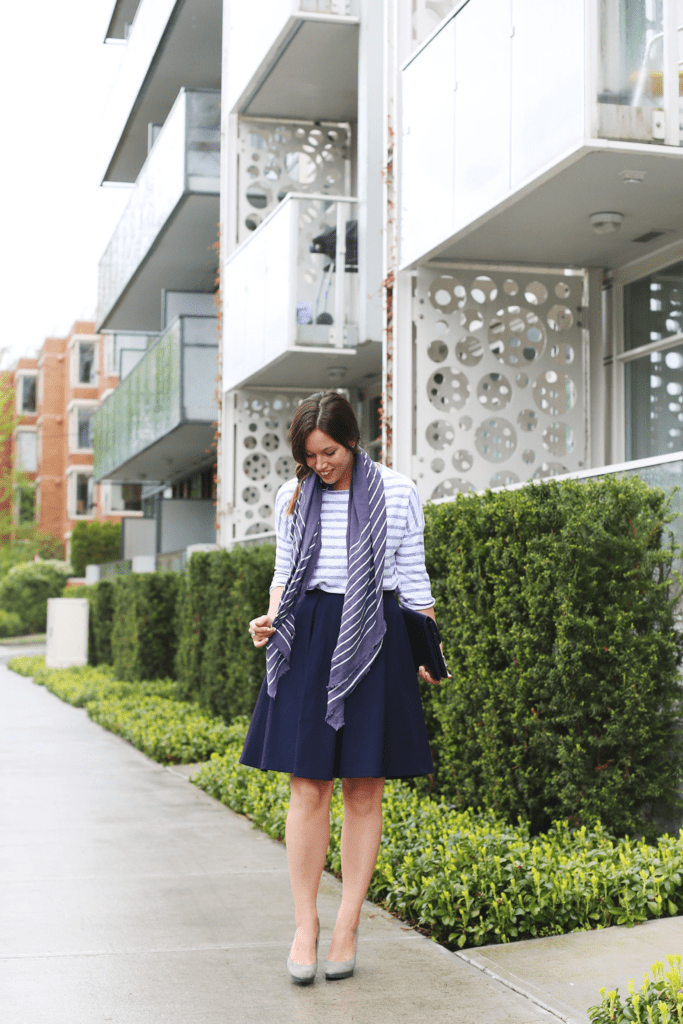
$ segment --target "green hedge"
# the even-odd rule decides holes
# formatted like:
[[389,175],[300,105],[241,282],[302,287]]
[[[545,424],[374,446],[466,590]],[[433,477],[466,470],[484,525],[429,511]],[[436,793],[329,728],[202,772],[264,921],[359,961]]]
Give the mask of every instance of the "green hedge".
[[49,561],[25,562],[14,565],[0,581],[0,609],[18,615],[21,621],[21,633],[38,633],[46,631],[47,603],[49,598],[61,596],[71,569],[67,563],[50,560]]
[[111,655],[117,677],[124,680],[139,680],[173,676],[177,643],[175,627],[175,615],[180,581],[177,573],[156,572],[152,573],[134,573],[114,579],[111,639]]
[[679,725],[681,640],[675,629],[668,503],[665,494],[635,479],[551,482],[512,491],[458,497],[455,501],[427,508],[426,547],[428,565],[453,682],[423,689],[431,723],[438,791],[459,807],[481,806],[511,821],[523,816],[537,833],[559,817],[583,824],[599,818],[613,831],[656,835],[656,816],[679,815],[683,751]]
[[176,671],[180,696],[196,699],[209,710],[229,721],[236,716],[252,712],[265,671],[265,651],[255,649],[248,632],[248,621],[267,610],[269,585],[273,574],[275,550],[271,544],[253,547],[193,555],[181,585],[178,622],[178,647]]
[[94,520],[90,522],[83,521],[77,522],[73,528],[71,537],[70,554],[74,575],[81,578],[85,575],[85,568],[87,564],[100,564],[118,560],[121,556],[121,524],[116,522]]

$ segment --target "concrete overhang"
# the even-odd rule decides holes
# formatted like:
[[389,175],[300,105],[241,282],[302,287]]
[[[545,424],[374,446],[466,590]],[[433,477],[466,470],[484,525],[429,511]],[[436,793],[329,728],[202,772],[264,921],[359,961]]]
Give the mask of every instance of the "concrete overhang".
[[161,290],[210,292],[214,290],[218,264],[217,251],[214,247],[218,237],[219,197],[215,194],[185,193],[180,200],[142,262],[135,271],[115,303],[98,324],[97,330],[122,331],[128,330],[158,332],[161,328]]
[[[683,149],[595,140],[581,146],[469,224],[409,266],[435,261],[502,263],[572,267],[619,268],[683,238]],[[596,212],[616,212],[624,215],[620,230],[610,234],[595,234],[588,218]],[[638,172],[639,183],[634,183],[630,171]]]
[[307,120],[355,121],[357,117],[358,89],[358,52],[359,26],[356,19],[333,16],[323,20],[299,16],[291,19],[243,94],[238,106],[239,112],[246,115]]
[[132,25],[141,0],[115,0],[112,12],[105,35],[105,42],[110,40],[123,41],[127,38],[126,29],[126,25]]
[[215,460],[215,423],[201,422],[183,422],[169,433],[102,477],[100,481],[133,482],[172,482],[212,464]]
[[[163,125],[182,88],[220,90],[222,50],[222,3],[217,0],[178,0],[156,43],[156,35],[150,34],[148,50],[143,62],[130,69],[130,81],[117,81],[115,87],[121,92],[123,108],[112,113],[114,136],[110,143],[103,182],[134,182],[148,155],[148,124]],[[130,35],[130,45],[134,45],[137,21]]]
[[[382,372],[382,343],[371,341],[353,348],[307,348],[303,346],[287,349],[277,358],[236,385],[232,382],[230,387],[294,387],[313,390],[334,387],[347,387],[362,386],[368,377]],[[330,375],[329,370],[344,368],[345,372],[342,376]],[[229,359],[229,342],[226,338],[226,359]]]

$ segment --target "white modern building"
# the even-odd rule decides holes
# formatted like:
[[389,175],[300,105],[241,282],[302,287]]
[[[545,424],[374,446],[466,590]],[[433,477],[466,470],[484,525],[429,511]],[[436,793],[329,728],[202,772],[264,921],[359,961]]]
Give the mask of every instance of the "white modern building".
[[[683,460],[683,135],[680,99],[683,71],[683,0],[192,0],[117,0],[109,35],[126,37],[126,57],[106,122],[111,135],[104,180],[135,182],[129,205],[101,263],[100,329],[128,338],[155,337],[153,345],[126,358],[139,361],[98,415],[105,443],[95,461],[101,479],[154,481],[159,509],[190,472],[207,471],[207,439],[218,424],[218,541],[224,546],[272,537],[274,493],[292,473],[286,429],[299,399],[325,387],[343,388],[357,406],[368,450],[416,480],[424,501],[566,473],[584,474],[622,465],[668,487],[679,480]],[[217,269],[221,283],[222,321],[217,405],[207,384],[213,362],[207,325]],[[211,245],[220,218],[220,266]]]
[[679,480],[683,461],[683,142],[680,96],[683,79],[683,3],[678,0],[278,0],[253,5],[231,0],[224,15],[222,221],[223,350],[219,521],[222,544],[273,531],[273,497],[280,481],[290,475],[285,434],[296,400],[320,387],[344,387],[359,406],[366,440],[376,442],[381,398],[381,458],[416,480],[424,501],[468,491],[635,462],[629,469],[668,487]]

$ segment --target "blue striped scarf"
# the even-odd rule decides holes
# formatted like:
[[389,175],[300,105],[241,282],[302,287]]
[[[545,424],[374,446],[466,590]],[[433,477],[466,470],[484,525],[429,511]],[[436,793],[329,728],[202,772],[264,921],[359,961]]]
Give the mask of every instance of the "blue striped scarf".
[[[362,449],[355,458],[349,500],[347,539],[348,559],[348,578],[337,644],[332,658],[328,690],[326,722],[337,731],[344,723],[344,702],[371,666],[380,651],[386,628],[383,612],[383,584],[387,529],[384,487],[380,469]],[[320,548],[320,519],[323,487],[318,476],[314,474],[304,479],[292,518],[292,570],[285,586],[273,625],[276,631],[268,642],[266,662],[268,695],[275,698],[279,679],[289,668],[291,649],[294,639],[296,610],[315,568]]]

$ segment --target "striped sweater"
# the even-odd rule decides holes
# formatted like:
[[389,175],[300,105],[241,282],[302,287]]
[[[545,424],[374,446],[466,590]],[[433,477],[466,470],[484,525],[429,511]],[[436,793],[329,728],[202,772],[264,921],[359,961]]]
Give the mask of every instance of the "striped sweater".
[[[424,517],[417,489],[411,480],[384,466],[380,466],[384,484],[387,515],[387,541],[383,590],[397,591],[403,606],[417,611],[434,605],[424,559]],[[333,593],[345,593],[347,582],[347,552],[346,545],[349,491],[324,490],[322,497],[321,524],[321,548],[318,562],[308,586]],[[292,548],[290,535],[291,517],[286,516],[286,510],[296,486],[296,480],[290,480],[279,489],[276,501],[277,548],[275,570],[271,587],[284,586],[291,571]]]

